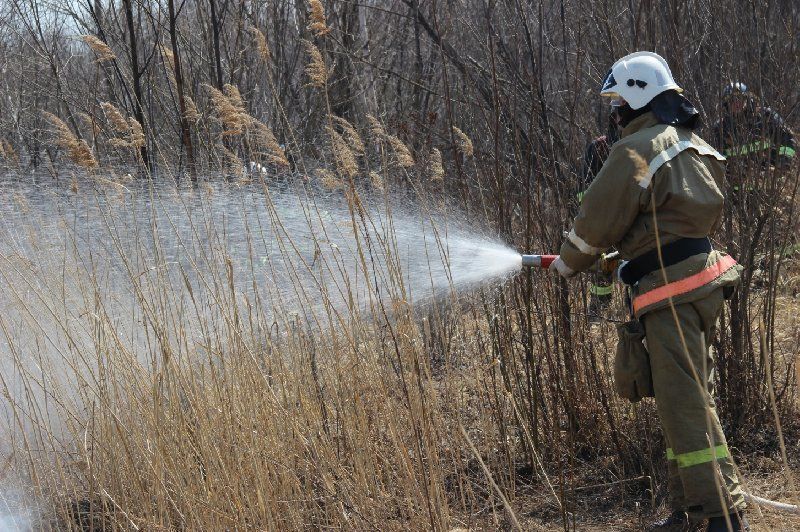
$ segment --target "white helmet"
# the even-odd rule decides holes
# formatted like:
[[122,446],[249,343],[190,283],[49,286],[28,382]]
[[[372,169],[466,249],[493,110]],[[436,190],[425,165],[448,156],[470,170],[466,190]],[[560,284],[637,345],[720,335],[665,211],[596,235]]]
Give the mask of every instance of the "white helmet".
[[683,91],[675,82],[667,62],[655,52],[640,51],[628,55],[616,61],[605,78],[600,95],[616,98],[622,98],[635,110],[642,108],[658,95],[667,90],[674,89],[681,93]]

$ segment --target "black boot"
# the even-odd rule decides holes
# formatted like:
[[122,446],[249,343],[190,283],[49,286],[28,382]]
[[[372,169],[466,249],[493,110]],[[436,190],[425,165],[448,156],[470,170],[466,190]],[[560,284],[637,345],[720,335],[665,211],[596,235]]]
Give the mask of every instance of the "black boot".
[[667,517],[651,524],[646,528],[646,532],[692,532],[697,530],[699,524],[690,520],[685,511],[675,511]]
[[729,529],[724,516],[711,518],[708,523],[707,532],[728,532],[731,530],[734,532],[749,532],[750,530],[749,523],[742,512],[731,511],[729,515],[732,529]]

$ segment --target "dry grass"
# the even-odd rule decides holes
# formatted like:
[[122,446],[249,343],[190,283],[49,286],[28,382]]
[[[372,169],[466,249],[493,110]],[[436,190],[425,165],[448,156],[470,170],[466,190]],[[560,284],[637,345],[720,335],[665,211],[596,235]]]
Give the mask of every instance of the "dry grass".
[[113,60],[117,57],[116,56],[109,46],[99,38],[93,35],[83,35],[81,38],[97,56],[96,62],[101,63]]
[[328,78],[328,71],[321,53],[319,49],[311,41],[304,40],[303,43],[308,59],[305,68],[305,72],[309,80],[309,85],[316,88],[325,88]]
[[[211,103],[217,119],[223,128],[222,136],[233,136],[242,134],[247,120],[247,115],[243,107],[238,91],[234,92],[230,90],[226,93],[221,91],[210,85],[204,85],[210,96]],[[224,87],[231,87],[229,84]]]
[[457,127],[453,126],[452,129],[455,136],[456,142],[456,147],[461,154],[466,157],[471,157],[474,153],[474,149],[472,141],[462,130]]
[[77,138],[63,121],[51,113],[43,112],[43,115],[53,128],[55,144],[65,150],[70,161],[77,165],[87,169],[93,169],[99,167],[91,149],[85,141]]
[[252,35],[254,47],[262,61],[267,65],[270,61],[272,56],[267,40],[263,32],[258,28],[254,26],[248,26],[247,28],[248,32]]
[[437,148],[433,148],[430,154],[428,164],[427,172],[429,179],[435,182],[441,182],[444,178],[444,170],[441,153]]
[[327,25],[325,15],[324,7],[320,0],[309,0],[308,4],[310,12],[309,17],[310,22],[307,28],[311,31],[318,37],[322,37],[330,33],[330,29]]

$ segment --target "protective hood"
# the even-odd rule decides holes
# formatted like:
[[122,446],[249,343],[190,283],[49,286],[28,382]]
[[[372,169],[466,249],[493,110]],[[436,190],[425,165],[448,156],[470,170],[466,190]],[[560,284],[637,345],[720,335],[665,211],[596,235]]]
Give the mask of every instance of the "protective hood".
[[688,99],[675,90],[668,90],[658,95],[651,100],[650,105],[650,109],[659,121],[664,124],[668,125],[685,127],[693,130],[699,127],[700,115],[698,111]]

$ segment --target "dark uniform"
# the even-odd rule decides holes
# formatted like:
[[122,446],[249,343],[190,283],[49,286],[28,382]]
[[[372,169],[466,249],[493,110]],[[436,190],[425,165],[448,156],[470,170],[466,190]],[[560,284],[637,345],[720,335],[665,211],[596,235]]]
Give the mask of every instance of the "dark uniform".
[[[743,175],[748,175],[754,171],[766,169],[770,166],[779,169],[785,169],[790,165],[796,154],[796,148],[793,134],[779,114],[771,108],[761,106],[743,83],[736,82],[726,87],[723,97],[724,102],[722,119],[714,126],[713,137],[717,145],[727,159],[729,179],[734,190],[739,190],[744,186],[754,186],[758,183],[747,184],[739,182],[745,179]],[[736,104],[733,99],[738,99],[738,110],[734,111]]]
[[[751,245],[749,228],[758,217],[768,215],[781,217],[787,202],[781,191],[785,175],[796,156],[796,146],[793,133],[778,113],[769,107],[760,105],[757,97],[750,92],[745,84],[735,81],[724,88],[723,95],[722,119],[714,125],[713,138],[716,146],[727,159],[727,174],[729,203],[733,211],[727,218],[733,222],[725,222],[730,247],[738,234],[739,248]],[[785,253],[791,254],[800,249],[795,237],[791,237]]]

